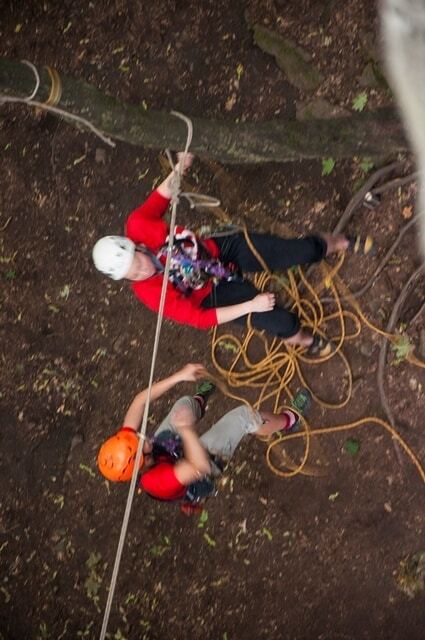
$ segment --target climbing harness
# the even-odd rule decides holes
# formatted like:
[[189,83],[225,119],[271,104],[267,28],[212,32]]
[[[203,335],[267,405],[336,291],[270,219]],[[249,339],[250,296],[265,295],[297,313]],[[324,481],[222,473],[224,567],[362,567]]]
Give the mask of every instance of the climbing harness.
[[[185,237],[175,239],[172,251],[169,280],[184,296],[189,296],[192,290],[197,290],[205,286],[207,280],[212,280],[215,284],[221,281],[234,282],[242,279],[237,269],[232,265],[223,265],[220,260],[209,257],[208,253],[201,244],[197,242],[196,237],[190,232],[193,237]],[[165,257],[166,251],[165,245],[160,250],[156,257],[160,260]]]

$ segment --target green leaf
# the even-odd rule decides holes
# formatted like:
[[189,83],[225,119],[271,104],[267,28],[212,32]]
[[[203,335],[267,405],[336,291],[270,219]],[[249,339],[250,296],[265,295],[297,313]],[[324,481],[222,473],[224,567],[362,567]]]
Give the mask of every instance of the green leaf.
[[48,309],[53,313],[59,313],[60,311],[55,305],[51,304],[52,305],[48,305]]
[[61,290],[59,292],[59,296],[64,299],[67,300],[68,300],[69,294],[70,296],[71,287],[69,284],[65,284]]
[[322,176],[326,176],[331,174],[335,166],[335,160],[332,158],[324,158],[322,161]]
[[223,350],[228,351],[232,353],[238,353],[239,349],[233,342],[220,340],[219,343],[219,347]]
[[270,531],[270,530],[265,527],[262,528],[261,533],[267,537],[269,541],[271,541],[273,537],[271,532]]
[[96,475],[94,471],[88,466],[82,463],[80,463],[79,466],[79,468],[87,473],[92,477],[95,477]]
[[357,454],[360,448],[360,444],[359,444],[358,440],[350,438],[345,443],[345,449],[349,454],[353,456]]
[[374,168],[374,164],[372,160],[369,158],[363,158],[360,163],[360,167],[363,172],[363,173],[367,173],[372,169]]
[[208,520],[208,513],[207,511],[203,509],[200,515],[198,525],[199,528],[203,528]]
[[352,107],[354,111],[362,112],[366,105],[368,100],[368,97],[365,91],[360,93],[354,99],[352,103]]
[[409,354],[413,351],[414,347],[411,342],[409,336],[405,334],[397,336],[396,340],[391,345],[391,349],[395,355],[394,359],[393,364],[397,365],[398,364],[407,358]]
[[170,550],[170,546],[156,545],[152,545],[149,550],[151,554],[157,557],[161,556]]
[[213,539],[205,532],[204,534],[204,538],[208,544],[209,546],[214,547],[216,546],[216,541]]
[[95,552],[91,552],[85,564],[90,569],[94,568],[100,562],[102,557],[100,553]]

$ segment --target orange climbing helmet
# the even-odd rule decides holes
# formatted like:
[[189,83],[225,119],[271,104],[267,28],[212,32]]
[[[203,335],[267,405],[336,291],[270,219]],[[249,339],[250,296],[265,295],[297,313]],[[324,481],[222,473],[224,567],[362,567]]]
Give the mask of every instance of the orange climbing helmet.
[[[133,471],[139,440],[136,434],[132,429],[126,428],[122,428],[114,435],[104,442],[100,449],[97,461],[100,472],[109,480],[121,482],[130,480]],[[144,459],[142,454],[139,469],[143,466]]]

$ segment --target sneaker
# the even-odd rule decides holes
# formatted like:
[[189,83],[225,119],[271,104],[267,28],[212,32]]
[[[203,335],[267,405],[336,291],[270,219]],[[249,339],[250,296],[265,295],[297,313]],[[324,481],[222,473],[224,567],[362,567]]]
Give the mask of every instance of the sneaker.
[[288,431],[297,431],[301,424],[301,417],[305,415],[309,409],[311,405],[312,400],[312,396],[309,390],[305,388],[301,388],[297,393],[293,400],[291,402],[290,406],[297,418],[295,422]]
[[211,394],[215,391],[216,387],[210,380],[202,380],[198,385],[193,396],[199,403],[201,405],[202,413],[203,414],[205,410],[207,402]]
[[293,400],[291,401],[291,405],[299,414],[303,415],[307,412],[311,405],[312,397],[311,392],[305,388],[301,388],[297,393]]
[[216,387],[214,383],[209,380],[202,380],[198,385],[195,390],[195,395],[197,396],[201,396],[207,400],[211,394],[215,391]]
[[307,350],[307,354],[310,356],[325,357],[331,354],[333,350],[333,346],[331,342],[325,338],[317,334],[314,334],[312,343]]

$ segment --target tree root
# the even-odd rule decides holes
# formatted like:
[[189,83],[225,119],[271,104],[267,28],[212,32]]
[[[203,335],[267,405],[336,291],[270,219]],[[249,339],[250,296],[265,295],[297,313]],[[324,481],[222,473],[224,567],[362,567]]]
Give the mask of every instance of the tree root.
[[[386,362],[388,347],[388,341],[384,336],[381,340],[381,346],[378,360],[377,383],[381,404],[388,420],[393,428],[395,425],[394,416],[387,399],[384,386],[384,369]],[[425,264],[422,265],[416,269],[404,286],[395,303],[385,330],[388,333],[392,333],[394,330],[403,306],[410,292],[411,287],[419,278],[425,270]],[[398,460],[400,465],[403,465],[401,452],[394,438],[393,443]]]

